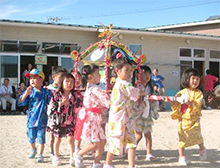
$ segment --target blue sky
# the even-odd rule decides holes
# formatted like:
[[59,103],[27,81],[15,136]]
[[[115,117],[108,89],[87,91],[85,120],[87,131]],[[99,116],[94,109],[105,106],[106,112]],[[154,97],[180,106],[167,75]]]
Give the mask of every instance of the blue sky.
[[220,15],[220,0],[0,0],[0,19],[7,19],[27,21],[32,21],[47,22],[46,17],[58,17],[62,19],[56,23],[62,23],[86,25],[98,25],[101,23],[108,26],[111,22],[115,26],[123,27],[138,28],[150,27],[157,26],[198,21],[205,21],[209,16]]

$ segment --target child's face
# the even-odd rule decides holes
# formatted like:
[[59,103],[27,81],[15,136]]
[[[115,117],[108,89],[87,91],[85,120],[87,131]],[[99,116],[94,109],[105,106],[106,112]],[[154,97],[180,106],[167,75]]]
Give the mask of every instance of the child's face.
[[30,78],[30,85],[33,87],[37,87],[35,88],[40,89],[44,80],[40,77],[38,76],[31,75]]
[[70,92],[74,87],[74,82],[73,78],[65,78],[63,81],[63,90],[66,91]]
[[64,73],[61,72],[56,75],[52,75],[53,83],[54,86],[58,86],[59,83],[62,75]]
[[150,72],[146,71],[148,72],[142,71],[141,72],[141,81],[143,85],[145,85],[150,81],[151,77],[151,76]]
[[99,73],[99,69],[96,69],[93,73],[89,75],[90,77],[90,82],[94,84],[99,84],[100,83],[101,75]]
[[129,81],[132,75],[132,66],[130,64],[126,64],[120,69],[116,69],[117,76],[121,79],[124,80]]
[[189,80],[189,86],[191,89],[195,89],[199,86],[200,82],[200,77],[196,76],[191,76]]

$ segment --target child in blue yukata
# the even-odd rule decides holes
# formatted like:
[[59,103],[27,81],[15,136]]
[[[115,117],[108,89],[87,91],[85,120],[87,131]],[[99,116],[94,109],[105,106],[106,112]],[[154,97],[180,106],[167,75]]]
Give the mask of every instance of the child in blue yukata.
[[52,96],[52,95],[51,91],[47,89],[42,87],[43,82],[45,78],[44,73],[41,71],[37,69],[33,69],[31,72],[26,74],[26,77],[30,78],[30,85],[26,90],[21,96],[20,101],[23,105],[28,105],[27,116],[28,120],[27,121],[27,134],[28,140],[31,146],[31,150],[30,153],[29,158],[34,158],[37,152],[35,143],[36,137],[39,144],[40,148],[39,154],[37,157],[37,162],[42,162],[43,160],[43,156],[42,156],[44,149],[45,139],[45,135],[48,117],[47,116],[47,106]]

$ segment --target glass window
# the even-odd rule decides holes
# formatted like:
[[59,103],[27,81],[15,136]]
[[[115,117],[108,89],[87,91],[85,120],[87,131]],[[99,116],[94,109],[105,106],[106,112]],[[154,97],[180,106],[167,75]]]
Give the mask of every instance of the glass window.
[[215,58],[220,59],[220,50],[210,50],[210,58]]
[[62,49],[62,53],[66,54],[70,54],[73,50],[75,50],[79,52],[81,48],[82,47],[80,47],[76,44],[62,44],[63,48]]
[[67,70],[68,70],[74,67],[74,61],[70,58],[66,58],[62,57],[61,60],[61,66],[65,68]]
[[142,53],[142,45],[138,44],[129,44],[128,47],[133,53],[135,55],[141,55]]
[[194,57],[197,58],[204,58],[205,52],[203,49],[194,49]]
[[1,56],[1,81],[5,80],[3,79],[5,78],[9,78],[10,80],[11,85],[15,85],[16,84],[17,86],[18,80],[18,57],[16,56]]
[[59,43],[42,43],[42,52],[45,53],[51,53],[60,54],[60,50],[61,46]]
[[183,71],[189,68],[192,68],[192,61],[180,61],[180,73],[182,76]]
[[18,49],[19,45],[18,41],[1,41],[1,51],[6,52],[18,52]]
[[180,49],[180,57],[191,57],[191,49],[181,48]]
[[36,43],[38,42],[20,42],[20,52],[34,52],[34,53],[38,52],[38,50],[40,46],[40,45]]

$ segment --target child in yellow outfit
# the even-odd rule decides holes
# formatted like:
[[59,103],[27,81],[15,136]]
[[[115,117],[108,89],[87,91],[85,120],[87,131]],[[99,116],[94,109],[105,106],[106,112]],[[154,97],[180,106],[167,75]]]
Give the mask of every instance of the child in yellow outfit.
[[206,148],[205,149],[203,138],[201,134],[200,118],[202,115],[201,113],[203,96],[202,92],[198,89],[200,82],[200,77],[199,72],[195,69],[191,68],[184,71],[182,76],[181,83],[184,88],[185,89],[180,90],[176,95],[176,99],[179,99],[179,101],[167,101],[171,106],[172,111],[171,116],[172,119],[178,119],[178,128],[179,140],[178,144],[179,148],[179,164],[182,165],[186,165],[190,163],[190,161],[185,157],[184,152],[185,148],[191,146],[198,144],[200,149],[200,158],[201,160],[205,160],[207,159]]

